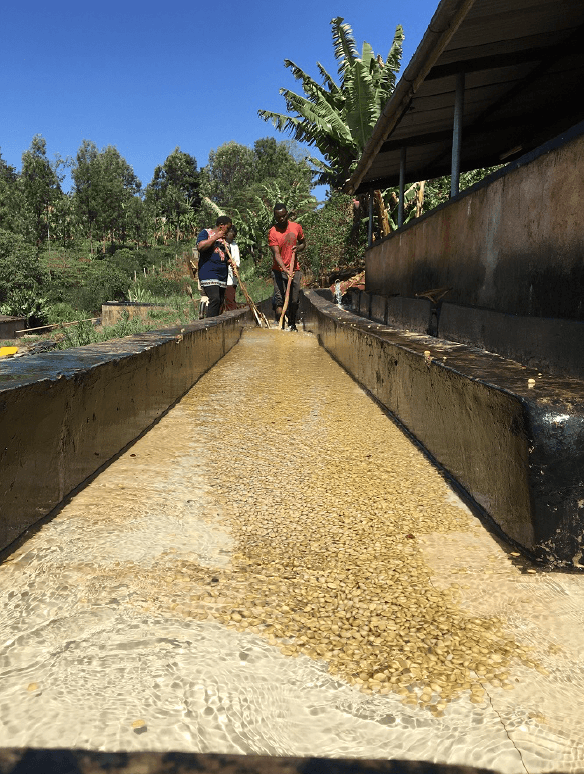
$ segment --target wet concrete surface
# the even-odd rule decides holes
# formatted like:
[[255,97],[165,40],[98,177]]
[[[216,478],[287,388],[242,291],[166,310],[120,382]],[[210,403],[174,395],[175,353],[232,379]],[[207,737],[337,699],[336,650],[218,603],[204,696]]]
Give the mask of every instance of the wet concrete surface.
[[584,675],[580,632],[584,617],[584,577],[545,573],[493,537],[460,500],[425,456],[308,334],[254,329],[245,331],[241,341],[173,408],[0,566],[0,742],[2,746],[72,748],[107,751],[153,751],[375,759],[399,759],[485,767],[502,772],[584,771]]
[[505,536],[542,561],[559,567],[582,569],[584,534],[584,382],[546,374],[483,350],[370,321],[332,304],[308,290],[303,301],[306,323],[336,360],[392,412],[484,510]]

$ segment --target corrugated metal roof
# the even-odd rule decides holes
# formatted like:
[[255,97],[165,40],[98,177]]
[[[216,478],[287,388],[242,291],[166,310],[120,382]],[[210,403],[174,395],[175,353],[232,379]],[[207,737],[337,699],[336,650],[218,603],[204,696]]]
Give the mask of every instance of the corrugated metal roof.
[[584,118],[584,0],[441,0],[423,39],[385,108],[346,188],[351,191],[398,185],[401,147],[407,147],[406,182],[413,182],[450,173],[455,87],[458,72],[466,72],[461,161],[461,171],[498,164],[512,159],[539,146]]

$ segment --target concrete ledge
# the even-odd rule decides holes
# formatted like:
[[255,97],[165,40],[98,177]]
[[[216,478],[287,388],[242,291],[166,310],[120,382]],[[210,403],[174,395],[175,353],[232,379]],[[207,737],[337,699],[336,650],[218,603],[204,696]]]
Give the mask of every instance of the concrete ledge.
[[381,323],[386,323],[387,307],[387,298],[384,296],[373,294],[371,297],[371,304],[370,311],[371,319]]
[[416,332],[426,334],[430,332],[431,321],[432,317],[432,303],[427,299],[408,298],[399,296],[392,296],[387,299],[387,314],[386,321],[388,325],[392,325]]
[[[308,290],[302,300],[305,325],[341,365],[403,423],[444,469],[461,485],[507,537],[542,560],[559,566],[583,568],[584,502],[584,384],[578,380],[554,378],[488,352],[418,334],[386,328],[326,302]],[[528,379],[535,379],[534,388],[529,388]]]
[[520,316],[479,308],[462,306],[444,302],[441,307],[437,334],[442,338],[463,343],[493,352],[540,370],[584,380],[584,322],[564,319]]
[[0,362],[0,548],[6,547],[29,527],[52,510],[74,489],[150,426],[239,340],[243,325],[251,322],[249,310],[242,310],[192,324],[182,329],[169,329],[130,336],[120,340]]

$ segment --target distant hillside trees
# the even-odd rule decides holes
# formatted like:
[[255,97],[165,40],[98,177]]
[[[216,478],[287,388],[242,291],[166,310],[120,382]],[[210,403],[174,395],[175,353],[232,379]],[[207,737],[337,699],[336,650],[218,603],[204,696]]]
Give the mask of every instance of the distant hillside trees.
[[167,228],[173,232],[177,242],[180,241],[181,235],[193,230],[194,215],[198,211],[201,202],[200,189],[200,174],[197,169],[197,163],[194,157],[183,151],[177,146],[162,164],[155,168],[153,178],[146,190],[146,201],[154,213],[157,224],[157,230],[163,233]]

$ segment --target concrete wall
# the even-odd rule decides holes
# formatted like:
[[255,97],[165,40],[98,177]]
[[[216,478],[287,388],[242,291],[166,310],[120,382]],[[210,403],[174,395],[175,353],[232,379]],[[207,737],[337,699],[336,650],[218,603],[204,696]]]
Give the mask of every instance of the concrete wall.
[[248,309],[188,325],[183,329],[170,329],[134,335],[116,341],[0,362],[0,548],[7,546],[30,526],[57,506],[68,494],[150,426],[239,340],[243,325],[250,322]]
[[432,456],[449,473],[492,520],[501,533],[541,559],[562,566],[584,568],[584,384],[574,380],[538,376],[538,372],[492,354],[414,332],[388,328],[326,302],[310,291],[303,294],[302,313],[306,328],[313,331],[331,355],[414,435]]
[[357,296],[362,291],[354,291],[352,297],[352,310],[372,320],[406,330],[429,335],[496,353],[504,357],[549,374],[569,377],[584,381],[584,321],[511,315],[481,308],[463,306],[442,302],[435,304],[424,298],[387,297],[368,293],[364,302]]
[[26,317],[19,317],[0,315],[0,339],[13,339],[18,337],[16,331],[26,328]]
[[568,133],[502,170],[491,181],[464,192],[446,205],[409,224],[368,250],[366,254],[366,291],[386,296],[394,294],[410,297],[433,288],[448,286],[453,288],[445,299],[450,303],[480,307],[510,314],[584,320],[584,174],[584,127],[580,125]]
[[165,306],[151,303],[131,302],[108,302],[102,305],[101,316],[101,322],[103,326],[113,326],[120,320],[125,312],[128,314],[128,319],[138,318],[142,319],[146,319],[151,311],[171,310]]

